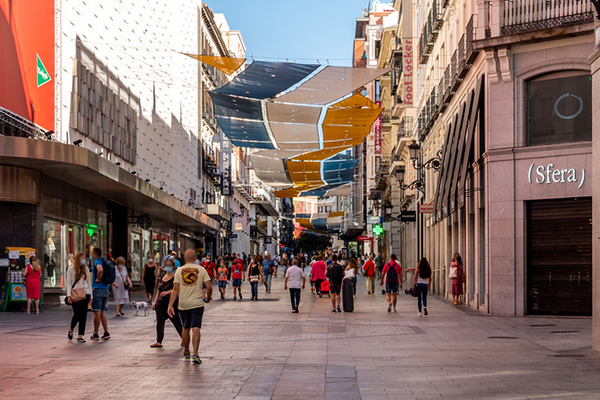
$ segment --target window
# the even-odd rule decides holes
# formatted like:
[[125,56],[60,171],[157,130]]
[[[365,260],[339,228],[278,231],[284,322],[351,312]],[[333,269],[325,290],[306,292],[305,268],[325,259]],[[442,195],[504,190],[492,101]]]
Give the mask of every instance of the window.
[[46,219],[44,222],[44,269],[42,272],[42,277],[44,280],[44,286],[48,288],[59,288],[63,287],[63,278],[64,272],[63,265],[62,240],[62,223],[57,221]]
[[586,141],[590,141],[592,136],[591,103],[591,77],[588,72],[569,71],[547,75],[528,82],[527,87],[527,145],[534,145]]

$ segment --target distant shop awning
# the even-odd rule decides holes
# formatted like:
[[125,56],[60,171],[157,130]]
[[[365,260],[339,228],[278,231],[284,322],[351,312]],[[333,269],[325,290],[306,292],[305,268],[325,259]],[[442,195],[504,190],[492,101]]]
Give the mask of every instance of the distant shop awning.
[[250,204],[253,204],[258,206],[263,209],[264,213],[268,216],[275,217],[279,217],[279,214],[272,204],[268,201],[262,200],[259,201],[255,200],[256,201],[251,201]]
[[174,223],[189,231],[200,231],[206,228],[219,230],[219,223],[205,214],[187,205],[104,158],[84,148],[58,142],[5,136],[0,136],[0,165],[8,165],[36,170],[43,174],[96,194],[106,199],[133,209]]

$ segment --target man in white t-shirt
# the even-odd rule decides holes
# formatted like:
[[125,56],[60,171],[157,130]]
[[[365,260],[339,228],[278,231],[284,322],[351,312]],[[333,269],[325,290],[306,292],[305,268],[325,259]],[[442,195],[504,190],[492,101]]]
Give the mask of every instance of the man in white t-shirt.
[[300,267],[297,259],[292,260],[292,266],[288,268],[285,275],[284,288],[286,291],[288,288],[288,282],[289,284],[289,288],[290,296],[292,307],[292,313],[298,313],[299,311],[298,306],[299,308],[301,289],[305,289],[305,277],[304,273]]

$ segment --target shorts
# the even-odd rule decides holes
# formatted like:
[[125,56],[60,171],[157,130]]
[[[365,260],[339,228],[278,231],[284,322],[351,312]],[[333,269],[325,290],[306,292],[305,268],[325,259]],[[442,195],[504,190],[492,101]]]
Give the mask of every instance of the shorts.
[[233,278],[232,281],[232,286],[235,287],[240,287],[242,282],[242,280],[238,278]]
[[388,294],[393,293],[397,293],[399,288],[399,282],[393,283],[387,283],[386,281],[386,293]]
[[197,328],[201,328],[204,310],[204,306],[186,310],[179,310],[179,313],[182,325],[184,329]]
[[104,289],[93,289],[92,296],[93,298],[91,307],[93,311],[99,311],[104,312],[106,308],[109,291]]
[[341,283],[338,283],[330,282],[330,293],[335,294],[340,294],[341,292]]
[[219,281],[218,283],[218,287],[221,288],[226,288],[227,284],[227,281]]

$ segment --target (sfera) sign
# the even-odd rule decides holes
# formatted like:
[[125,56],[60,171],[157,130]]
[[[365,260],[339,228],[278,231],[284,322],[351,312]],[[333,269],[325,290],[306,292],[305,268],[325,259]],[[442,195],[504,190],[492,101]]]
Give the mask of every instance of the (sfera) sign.
[[528,177],[529,183],[545,184],[574,183],[578,183],[578,188],[581,188],[585,182],[586,172],[583,167],[580,174],[578,169],[572,168],[557,168],[552,164],[542,165],[536,166],[533,162],[529,169]]

